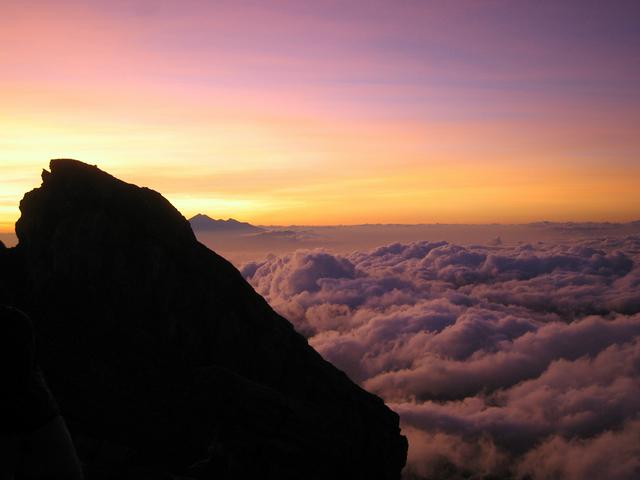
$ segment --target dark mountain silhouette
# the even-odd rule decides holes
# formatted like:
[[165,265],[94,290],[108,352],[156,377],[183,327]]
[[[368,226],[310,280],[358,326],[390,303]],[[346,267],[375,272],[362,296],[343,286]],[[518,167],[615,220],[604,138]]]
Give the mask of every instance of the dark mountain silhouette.
[[123,182],[94,167],[71,159],[52,160],[49,171],[42,171],[42,186],[26,194],[20,205],[21,217],[16,225],[18,246],[0,250],[0,302],[13,304],[30,314],[38,331],[40,364],[69,424],[89,478],[174,478],[170,474],[206,479],[398,479],[405,461],[407,444],[399,432],[398,418],[379,398],[362,390],[316,353],[285,319],[275,313],[226,260],[196,241],[189,222],[159,193]]
[[264,229],[257,227],[246,222],[241,222],[231,218],[226,220],[218,219],[213,219],[206,215],[202,214],[198,214],[188,220],[194,230],[207,232],[224,233],[237,233],[241,234],[252,233],[257,233],[264,232]]

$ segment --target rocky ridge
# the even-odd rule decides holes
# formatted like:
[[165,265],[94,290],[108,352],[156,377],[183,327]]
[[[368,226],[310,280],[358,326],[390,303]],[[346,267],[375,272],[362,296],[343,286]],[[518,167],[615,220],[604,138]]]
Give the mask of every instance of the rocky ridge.
[[405,461],[407,444],[398,427],[398,416],[384,405],[381,399],[364,391],[316,353],[299,334],[250,287],[232,265],[197,241],[188,222],[160,193],[120,181],[95,167],[70,159],[52,160],[49,172],[44,170],[42,186],[26,194],[20,205],[21,217],[16,225],[17,247],[0,249],[0,302],[15,305],[30,314],[38,331],[41,366],[67,420],[90,478],[177,478],[228,479],[251,478],[276,479],[398,479]]

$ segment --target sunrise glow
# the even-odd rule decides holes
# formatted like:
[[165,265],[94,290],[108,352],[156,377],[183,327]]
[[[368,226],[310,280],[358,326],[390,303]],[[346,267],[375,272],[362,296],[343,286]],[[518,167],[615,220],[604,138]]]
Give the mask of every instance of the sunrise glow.
[[10,231],[19,215],[18,204],[24,192],[41,183],[36,173],[52,158],[69,157],[95,164],[125,180],[159,190],[187,216],[203,211],[215,217],[234,217],[260,224],[314,224],[468,222],[524,222],[540,220],[634,220],[640,216],[640,141],[640,61],[636,19],[622,8],[603,13],[585,4],[570,9],[572,2],[545,2],[545,7],[531,8],[536,2],[393,2],[389,1],[319,2],[78,2],[9,2],[0,5],[0,231]]

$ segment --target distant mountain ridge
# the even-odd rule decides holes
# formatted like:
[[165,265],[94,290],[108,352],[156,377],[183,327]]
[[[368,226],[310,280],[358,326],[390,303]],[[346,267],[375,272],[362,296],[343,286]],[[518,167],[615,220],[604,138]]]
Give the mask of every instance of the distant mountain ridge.
[[204,214],[200,214],[200,213],[189,219],[190,224],[194,230],[203,231],[223,233],[257,233],[264,232],[265,230],[245,222],[243,222],[230,218],[226,220],[220,219],[214,219]]

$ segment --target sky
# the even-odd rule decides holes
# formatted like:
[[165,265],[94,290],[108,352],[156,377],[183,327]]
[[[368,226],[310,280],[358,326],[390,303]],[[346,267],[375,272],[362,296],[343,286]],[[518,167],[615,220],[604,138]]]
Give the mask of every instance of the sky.
[[380,0],[324,1],[60,1],[0,0],[0,231],[12,231],[22,194],[40,184],[39,174],[50,158],[71,157],[96,165],[124,180],[159,190],[187,216],[202,212],[214,217],[233,217],[259,224],[458,223],[553,221],[626,221],[640,218],[640,28],[640,4],[635,1]]

